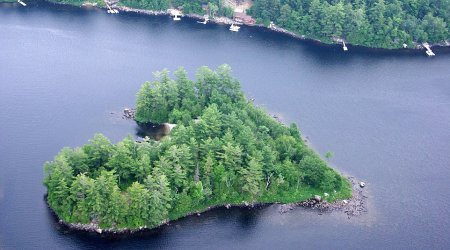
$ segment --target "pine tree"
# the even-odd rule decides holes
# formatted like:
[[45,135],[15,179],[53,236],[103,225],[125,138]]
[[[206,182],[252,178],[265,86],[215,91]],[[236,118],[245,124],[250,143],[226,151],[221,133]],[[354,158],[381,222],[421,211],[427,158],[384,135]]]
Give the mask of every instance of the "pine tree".
[[254,199],[255,199],[257,195],[260,191],[260,188],[262,180],[262,166],[258,159],[254,158],[256,157],[251,157],[247,168],[242,168],[241,171],[241,175],[243,179],[243,181],[242,190],[249,195]]
[[90,222],[90,215],[92,208],[90,205],[90,200],[91,198],[90,193],[94,185],[94,180],[90,178],[84,174],[80,174],[75,177],[70,188],[70,200],[74,203],[74,207],[72,215],[72,220],[80,222],[86,224]]
[[130,151],[126,144],[125,140],[118,143],[115,148],[110,159],[107,164],[107,165],[110,170],[114,170],[117,174],[119,178],[119,185],[122,185],[133,180],[131,177],[133,176],[133,172],[135,172],[135,168],[137,168],[137,164],[135,160],[132,156]]
[[242,159],[243,155],[241,147],[238,145],[234,145],[230,143],[226,143],[228,144],[222,146],[222,152],[217,152],[218,157],[221,161],[226,170],[229,171],[237,172],[241,169],[242,165]]
[[82,147],[82,149],[87,156],[88,164],[92,170],[100,171],[102,167],[104,167],[108,160],[112,151],[113,147],[111,143],[104,135],[100,134],[96,134],[92,140],[90,140],[90,143]]
[[150,213],[150,208],[151,204],[150,201],[151,197],[149,191],[141,184],[135,181],[127,190],[128,202],[129,206],[128,207],[127,224],[133,227],[138,227],[146,224],[150,219],[149,217]]

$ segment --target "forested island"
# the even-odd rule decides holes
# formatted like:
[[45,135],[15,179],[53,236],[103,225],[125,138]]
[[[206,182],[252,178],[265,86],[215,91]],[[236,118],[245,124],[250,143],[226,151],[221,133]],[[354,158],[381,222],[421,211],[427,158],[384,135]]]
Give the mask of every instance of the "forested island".
[[[407,46],[413,49],[418,44],[425,42],[444,45],[448,46],[448,41],[450,37],[450,0],[311,0],[252,0],[252,6],[245,11],[259,23],[268,26],[271,21],[278,26],[294,33],[299,36],[316,40],[326,43],[332,43],[343,40],[354,45],[377,48],[401,48]],[[185,13],[205,14],[230,17],[234,16],[231,3],[240,4],[243,0],[226,1],[222,0],[133,0],[110,0],[120,6],[126,6],[134,8],[152,10],[166,10],[170,8],[180,8]],[[104,6],[103,0],[48,0],[54,2],[78,5],[88,2],[97,3]]]
[[[64,223],[86,230],[103,229],[116,232],[146,228],[153,228],[172,220],[194,213],[205,211],[213,207],[228,205],[247,205],[278,202],[289,203],[306,200],[316,195],[322,195],[328,201],[351,198],[351,189],[348,180],[331,168],[312,150],[305,145],[295,124],[285,126],[246,99],[237,80],[232,77],[230,66],[224,65],[214,71],[204,66],[198,70],[195,82],[189,79],[183,67],[175,71],[173,79],[167,70],[156,73],[156,80],[144,83],[137,95],[135,119],[138,124],[171,122],[177,124],[170,134],[159,141],[150,139],[138,142],[129,136],[116,144],[111,143],[104,135],[97,134],[85,145],[79,148],[64,148],[54,159],[44,165],[44,183],[48,190],[47,199],[49,206]],[[82,225],[94,225],[89,228]]]

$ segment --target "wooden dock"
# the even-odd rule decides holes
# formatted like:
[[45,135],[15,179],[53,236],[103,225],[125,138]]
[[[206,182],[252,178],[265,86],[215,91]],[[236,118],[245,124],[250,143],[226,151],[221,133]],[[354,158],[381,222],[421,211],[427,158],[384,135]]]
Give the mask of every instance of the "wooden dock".
[[431,56],[435,56],[435,53],[431,50],[431,46],[427,43],[424,43],[422,44],[423,46],[426,50],[426,54],[431,57]]
[[169,9],[168,11],[173,18],[174,21],[180,21],[182,16],[183,16],[182,12],[176,9]]
[[116,9],[113,9],[108,3],[107,1],[104,1],[106,6],[107,6],[108,10],[107,9],[107,13],[112,14],[117,14],[120,12]]
[[343,46],[343,50],[346,51],[348,51],[348,49],[344,41],[342,41]]

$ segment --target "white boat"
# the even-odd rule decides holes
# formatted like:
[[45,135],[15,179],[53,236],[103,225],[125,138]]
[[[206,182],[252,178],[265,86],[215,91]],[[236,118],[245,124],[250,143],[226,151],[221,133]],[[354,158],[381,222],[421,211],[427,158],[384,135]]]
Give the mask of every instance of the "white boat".
[[173,20],[176,21],[180,21],[181,19],[178,15],[174,15],[174,16]]
[[27,6],[26,3],[22,2],[24,1],[18,0],[18,4],[19,3],[23,6]]
[[239,31],[240,27],[236,25],[232,24],[229,29],[230,31],[237,32]]
[[431,57],[431,56],[435,56],[435,53],[430,50],[427,50],[426,53],[427,55]]

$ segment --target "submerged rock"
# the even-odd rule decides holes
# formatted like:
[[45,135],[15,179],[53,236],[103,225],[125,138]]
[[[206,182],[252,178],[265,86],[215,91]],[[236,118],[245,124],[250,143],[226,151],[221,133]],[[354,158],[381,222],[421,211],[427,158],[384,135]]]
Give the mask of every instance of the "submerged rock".
[[296,205],[294,204],[282,204],[279,208],[279,213],[282,214],[283,214],[289,211],[294,209]]

